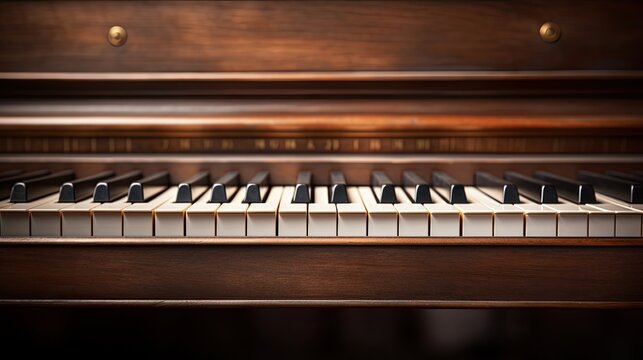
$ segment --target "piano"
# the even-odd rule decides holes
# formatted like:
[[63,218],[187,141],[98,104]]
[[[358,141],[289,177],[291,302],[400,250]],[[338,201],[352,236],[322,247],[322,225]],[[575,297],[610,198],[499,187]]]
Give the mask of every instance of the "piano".
[[276,306],[433,307],[549,307],[616,308],[643,306],[643,56],[641,49],[643,2],[604,1],[585,4],[567,1],[287,2],[170,2],[26,1],[0,4],[0,305]]

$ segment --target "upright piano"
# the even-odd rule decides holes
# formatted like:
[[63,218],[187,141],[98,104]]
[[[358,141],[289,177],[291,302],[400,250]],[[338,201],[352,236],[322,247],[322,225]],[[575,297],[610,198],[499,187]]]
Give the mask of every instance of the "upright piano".
[[521,307],[639,307],[643,305],[643,33],[641,1],[494,1],[356,2],[21,1],[0,3],[0,304],[23,305]]

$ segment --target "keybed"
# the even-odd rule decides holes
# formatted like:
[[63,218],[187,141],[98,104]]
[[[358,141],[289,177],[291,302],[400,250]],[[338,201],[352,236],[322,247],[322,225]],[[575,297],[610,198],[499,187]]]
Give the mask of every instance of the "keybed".
[[[600,190],[615,184],[617,193],[626,191],[624,184],[639,186],[625,173],[613,172],[609,175],[580,173],[582,180],[561,177],[551,173],[537,172],[533,176],[507,171],[505,180],[486,173],[477,173],[476,185],[461,185],[445,173],[437,174],[438,185],[427,182],[413,172],[403,173],[402,183],[395,183],[383,171],[374,172],[370,184],[363,186],[347,184],[341,173],[332,173],[327,184],[315,185],[310,172],[302,172],[288,185],[268,185],[269,172],[261,172],[244,184],[235,170],[209,185],[209,172],[200,172],[176,186],[170,184],[170,174],[161,172],[144,178],[138,171],[116,176],[108,171],[76,180],[71,178],[66,183],[81,185],[83,196],[75,201],[60,197],[67,187],[62,185],[59,192],[26,202],[12,202],[10,198],[0,200],[0,235],[52,237],[66,236],[105,237],[393,237],[608,237],[642,237],[643,205],[616,198]],[[144,191],[159,192],[151,197],[145,196],[134,201],[121,191],[130,180],[129,188],[141,185]],[[88,183],[95,183],[94,193],[106,190],[101,202],[95,197],[88,198]],[[508,188],[529,195],[523,197],[499,195]],[[544,193],[555,193],[558,187],[562,196],[555,202]],[[335,203],[331,200],[339,187],[344,201]],[[222,191],[224,201],[212,202],[214,191]],[[26,173],[15,171],[6,174],[9,178]],[[122,194],[115,199],[108,193],[113,190]],[[249,203],[247,191],[254,191],[253,199]],[[38,175],[31,184],[41,184]],[[490,186],[499,191],[489,193]]]

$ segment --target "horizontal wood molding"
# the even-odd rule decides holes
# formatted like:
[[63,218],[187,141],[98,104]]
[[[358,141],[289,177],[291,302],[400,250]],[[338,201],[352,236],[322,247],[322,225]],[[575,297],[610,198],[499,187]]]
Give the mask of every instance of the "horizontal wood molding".
[[217,244],[213,241],[181,244],[184,239],[173,239],[163,243],[149,239],[98,240],[94,243],[70,240],[46,243],[40,238],[31,243],[26,238],[0,241],[0,304],[34,300],[53,303],[130,302],[155,300],[158,306],[165,302],[216,306],[271,305],[282,306],[313,305],[376,306],[390,303],[395,306],[483,307],[488,306],[616,307],[639,306],[643,301],[643,287],[639,286],[643,273],[643,246],[639,240],[615,239],[613,244],[597,239],[566,239],[553,240],[549,243],[518,245],[516,238],[492,244],[480,239],[460,239],[470,244],[446,245],[454,239],[438,239],[432,244],[389,244],[387,239],[370,239],[370,244],[349,244],[304,245],[304,239],[283,244],[254,242]]
[[259,98],[317,98],[321,97],[340,98],[394,98],[435,97],[439,98],[456,97],[509,97],[518,98],[522,96],[559,97],[586,96],[643,96],[643,71],[595,71],[571,70],[565,71],[385,71],[310,72],[190,73],[46,73],[39,72],[27,73],[0,72],[0,95],[11,97],[35,97],[50,96],[56,98],[67,96],[84,97],[135,97],[191,96]]
[[643,247],[643,239],[637,238],[614,238],[576,237],[562,238],[508,237],[356,237],[249,237],[231,238],[227,237],[205,238],[184,237],[164,238],[153,237],[141,238],[120,238],[28,237],[0,237],[0,246],[5,245],[27,246],[34,245],[119,245],[145,246],[152,245],[180,246],[191,245],[199,246],[258,245],[291,246],[300,245],[321,246],[326,245],[339,246],[415,246],[419,245],[426,246],[561,246],[584,247]]
[[313,72],[309,71],[287,72],[161,72],[60,72],[0,72],[0,81],[7,80],[102,81],[210,81],[291,82],[308,81],[331,82],[349,82],[406,81],[410,82],[419,81],[505,81],[509,80],[524,81],[604,80],[643,80],[643,70],[559,70],[545,71],[538,71],[325,71]]
[[300,307],[315,308],[349,307],[354,308],[381,308],[394,307],[450,309],[459,308],[463,309],[516,308],[553,308],[576,309],[622,309],[643,308],[643,302],[574,301],[452,301],[412,300],[174,300],[160,299],[138,300],[121,300],[109,299],[99,300],[77,299],[44,300],[28,299],[0,299],[0,306],[30,306],[39,307],[43,306],[72,307],[76,308],[83,307],[121,307],[125,308],[150,307],[175,308],[175,307],[206,308],[296,308]]

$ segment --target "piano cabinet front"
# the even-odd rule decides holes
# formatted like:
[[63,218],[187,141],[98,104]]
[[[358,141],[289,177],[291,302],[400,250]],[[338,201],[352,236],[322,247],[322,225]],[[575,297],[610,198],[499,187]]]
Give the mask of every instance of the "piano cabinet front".
[[456,307],[636,307],[643,305],[643,245],[637,157],[613,156],[607,161],[596,162],[589,157],[566,158],[546,155],[538,161],[519,155],[504,165],[495,159],[452,158],[441,163],[432,157],[392,161],[319,164],[303,161],[288,166],[295,170],[283,171],[278,159],[254,164],[230,164],[230,169],[217,166],[226,159],[219,158],[208,163],[197,157],[186,171],[187,156],[182,164],[141,162],[104,169],[97,157],[90,164],[102,170],[89,172],[87,163],[59,160],[44,165],[39,157],[22,157],[22,164],[3,163],[1,184],[12,184],[0,207],[0,304],[197,306],[381,306]]

